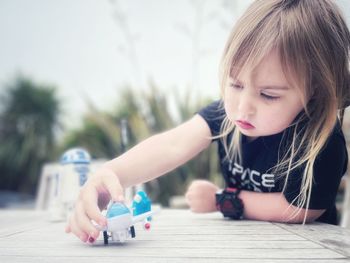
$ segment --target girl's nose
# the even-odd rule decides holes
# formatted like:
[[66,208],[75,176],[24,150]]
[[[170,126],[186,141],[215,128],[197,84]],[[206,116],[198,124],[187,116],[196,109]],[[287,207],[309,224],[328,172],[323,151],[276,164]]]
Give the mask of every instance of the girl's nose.
[[242,117],[248,117],[255,114],[256,110],[256,107],[253,96],[246,91],[241,92],[239,99],[238,108],[238,110],[239,112]]

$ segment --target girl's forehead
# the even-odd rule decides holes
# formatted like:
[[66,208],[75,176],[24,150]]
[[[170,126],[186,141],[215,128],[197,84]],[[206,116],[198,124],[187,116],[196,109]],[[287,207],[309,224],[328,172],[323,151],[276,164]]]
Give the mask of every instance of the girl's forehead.
[[231,77],[240,81],[252,81],[261,82],[261,81],[265,82],[267,81],[272,84],[280,86],[288,86],[288,81],[284,71],[283,70],[279,54],[273,50],[267,54],[261,60],[257,65],[252,65],[251,63],[247,63],[240,68],[233,68],[232,73],[233,73]]

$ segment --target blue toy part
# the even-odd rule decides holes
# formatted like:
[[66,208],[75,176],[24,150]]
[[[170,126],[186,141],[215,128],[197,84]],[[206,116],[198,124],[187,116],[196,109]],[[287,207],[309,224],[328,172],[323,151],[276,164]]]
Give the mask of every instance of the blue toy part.
[[151,202],[147,195],[144,191],[138,191],[133,200],[132,205],[133,215],[135,216],[151,211]]
[[127,214],[131,214],[130,210],[123,204],[121,203],[113,203],[109,208],[107,212],[106,216],[108,219],[112,218],[116,216],[119,216]]
[[89,172],[89,166],[84,164],[79,164],[81,165],[74,165],[74,169],[79,175],[79,185],[82,186],[83,186],[86,181],[87,181]]
[[82,148],[72,148],[63,153],[63,154],[60,159],[60,163],[63,165],[68,164],[90,164],[91,159],[90,155],[87,150],[86,150]]

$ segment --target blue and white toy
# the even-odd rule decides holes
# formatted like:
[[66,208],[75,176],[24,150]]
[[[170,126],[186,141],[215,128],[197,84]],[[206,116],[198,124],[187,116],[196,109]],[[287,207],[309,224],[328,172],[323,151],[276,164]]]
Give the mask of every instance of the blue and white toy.
[[[82,148],[73,148],[68,150],[61,156],[60,161],[61,165],[65,167],[68,167],[73,170],[69,173],[77,174],[79,179],[79,186],[81,186],[86,182],[88,175],[89,171],[89,167],[91,160],[90,153],[89,155],[88,151]],[[73,176],[75,175],[70,175]]]
[[151,203],[147,195],[144,191],[139,191],[135,196],[132,203],[133,215],[136,216],[149,211],[151,210]]
[[71,148],[62,154],[58,171],[54,174],[51,189],[53,189],[51,197],[51,201],[49,210],[50,212],[50,221],[62,221],[66,220],[69,214],[74,208],[74,204],[81,188],[87,180],[90,173],[90,167],[91,157],[87,150],[80,148]]
[[139,191],[135,196],[131,208],[129,208],[125,205],[121,203],[112,203],[109,207],[106,214],[107,222],[107,226],[99,230],[103,230],[104,244],[108,244],[108,238],[111,237],[113,241],[121,242],[125,242],[128,237],[135,238],[135,230],[134,226],[136,223],[143,222],[144,229],[149,230],[151,225],[150,224],[150,216],[156,212],[151,209],[151,202],[144,191]]

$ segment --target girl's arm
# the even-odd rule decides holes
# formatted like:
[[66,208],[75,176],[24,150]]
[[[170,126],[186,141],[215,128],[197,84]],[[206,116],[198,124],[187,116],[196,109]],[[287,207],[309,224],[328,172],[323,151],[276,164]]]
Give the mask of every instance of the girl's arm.
[[[282,193],[263,193],[247,191],[242,191],[239,195],[243,202],[244,206],[244,217],[248,219],[258,220],[279,222],[298,223],[302,223],[307,209],[302,209],[298,212],[299,208],[295,206],[291,205],[291,206]],[[309,209],[306,218],[306,222],[311,222],[315,220],[323,214],[325,210],[315,210]],[[297,215],[294,218],[293,215]]]
[[[298,214],[298,207],[290,205],[282,193],[262,193],[242,190],[239,195],[239,197],[242,201],[244,205],[244,218],[248,219],[257,220],[278,222],[299,223],[303,222],[306,209],[301,209]],[[185,196],[191,211],[199,213],[213,212],[217,210],[215,203],[215,194],[220,188],[208,181],[202,180],[195,180],[190,185]],[[313,210],[309,209],[306,218],[306,222],[311,222],[317,219],[326,210]],[[293,215],[297,215],[294,218]]]
[[124,188],[151,180],[160,176],[176,168],[195,156],[210,145],[211,141],[211,133],[208,126],[202,117],[196,114],[193,118],[173,129],[153,136],[140,143],[122,155],[106,163],[104,167],[111,169],[118,177],[121,184]]
[[203,118],[196,114],[193,118],[175,128],[160,134],[152,136],[134,147],[122,155],[106,163],[91,176],[84,185],[81,190],[75,205],[74,213],[72,214],[66,227],[66,233],[72,232],[84,242],[88,240],[92,243],[98,237],[99,232],[94,226],[91,221],[92,220],[102,226],[106,225],[106,218],[100,213],[100,209],[105,208],[111,198],[114,201],[123,201],[123,188],[151,180],[164,174],[174,169],[193,157],[211,144],[211,133],[207,124]]

